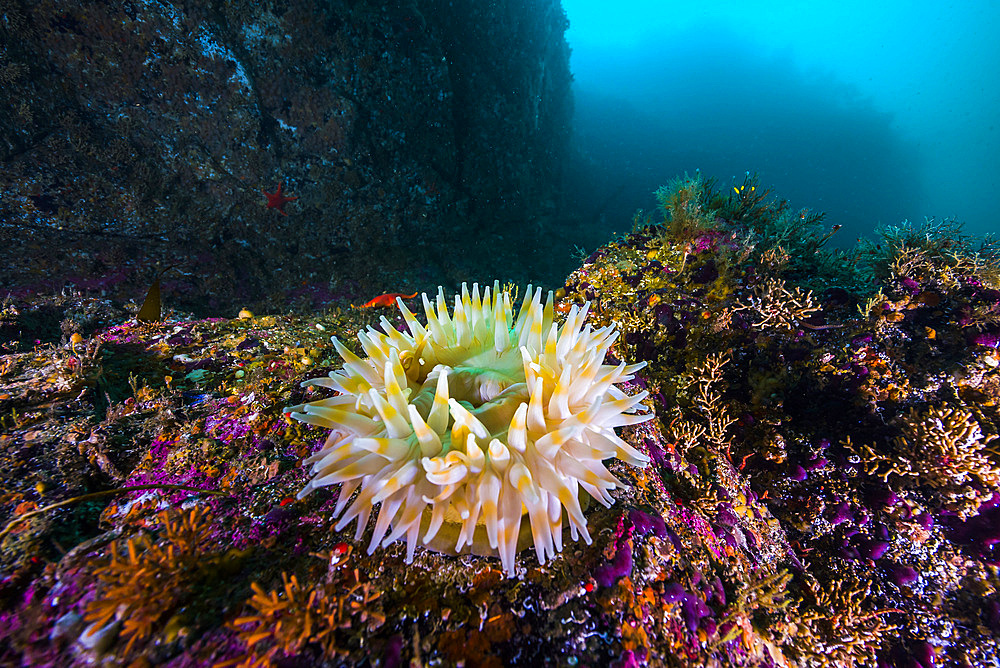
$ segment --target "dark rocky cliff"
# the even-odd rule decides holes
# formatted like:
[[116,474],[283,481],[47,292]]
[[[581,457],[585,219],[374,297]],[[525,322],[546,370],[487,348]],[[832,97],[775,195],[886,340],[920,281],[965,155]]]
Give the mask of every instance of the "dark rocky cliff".
[[[564,13],[556,0],[521,0],[496,4],[426,0],[395,3],[308,0],[301,2],[83,2],[11,0],[0,15],[0,285],[30,291],[75,288],[140,299],[158,267],[178,265],[163,281],[166,302],[196,310],[230,308],[268,301],[273,308],[306,294],[314,304],[330,294],[370,292],[499,275],[547,280],[553,267],[538,242],[555,207],[571,106]],[[280,187],[295,200],[268,209],[266,194]]]

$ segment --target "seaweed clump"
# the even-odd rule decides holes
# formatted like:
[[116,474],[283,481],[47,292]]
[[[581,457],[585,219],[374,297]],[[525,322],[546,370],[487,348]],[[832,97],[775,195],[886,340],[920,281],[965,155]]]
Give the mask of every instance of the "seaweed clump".
[[116,542],[111,543],[109,558],[94,570],[98,585],[95,598],[87,604],[84,619],[91,623],[83,633],[84,639],[101,634],[113,635],[120,626],[120,636],[128,640],[122,652],[128,656],[136,642],[144,640],[165,626],[171,626],[176,634],[185,626],[184,613],[177,610],[191,599],[211,576],[218,575],[220,566],[238,563],[239,553],[225,553],[213,548],[210,530],[213,519],[210,513],[198,505],[185,512],[162,512],[157,515],[161,528],[157,540],[145,533],[126,539],[126,554],[121,554]]
[[237,628],[242,627],[238,635],[250,651],[244,659],[237,659],[222,665],[269,666],[291,657],[303,657],[309,650],[317,652],[320,658],[332,660],[349,656],[352,643],[358,642],[357,631],[372,632],[384,623],[386,618],[380,603],[381,592],[362,576],[357,568],[328,579],[325,583],[312,588],[302,587],[296,575],[282,574],[282,589],[267,592],[257,583],[251,584],[254,594],[247,602],[256,612],[234,619],[232,625]]

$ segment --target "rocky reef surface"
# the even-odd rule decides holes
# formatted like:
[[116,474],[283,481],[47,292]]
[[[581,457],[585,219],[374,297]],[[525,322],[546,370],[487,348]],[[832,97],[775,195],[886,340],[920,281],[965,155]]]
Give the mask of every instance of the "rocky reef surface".
[[832,230],[813,212],[793,210],[750,178],[725,192],[697,178],[676,180],[658,192],[662,212],[637,218],[633,233],[615,239],[585,258],[556,294],[556,313],[588,300],[592,325],[615,323],[623,333],[610,352],[621,361],[648,361],[627,391],[649,390],[656,420],[621,430],[621,437],[653,460],[645,470],[614,461],[612,471],[628,486],[609,509],[592,504],[586,513],[593,543],[569,542],[553,561],[540,567],[529,550],[520,554],[518,577],[504,577],[498,558],[444,555],[420,549],[409,566],[401,543],[369,555],[352,530],[335,531],[330,516],[338,497],[335,486],[295,500],[309,475],[300,462],[323,443],[325,431],[287,420],[281,409],[317,396],[299,383],[340,367],[330,334],[357,350],[354,333],[384,316],[403,326],[395,309],[357,308],[333,297],[301,316],[241,313],[238,318],[197,318],[172,309],[145,323],[114,302],[81,294],[8,298],[0,315],[0,522],[0,663],[7,665],[268,665],[853,666],[982,666],[1000,662],[1000,553],[1000,356],[1000,248],[965,236],[949,221],[892,227],[851,251],[826,251]]

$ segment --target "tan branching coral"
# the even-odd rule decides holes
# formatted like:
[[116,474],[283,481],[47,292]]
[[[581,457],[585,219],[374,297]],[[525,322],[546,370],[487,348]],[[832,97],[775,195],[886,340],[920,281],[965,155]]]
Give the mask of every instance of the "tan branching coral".
[[712,463],[717,453],[728,453],[731,446],[729,429],[736,420],[730,413],[730,407],[722,397],[727,385],[722,373],[732,357],[728,350],[706,356],[692,361],[685,372],[678,377],[677,404],[671,408],[666,430],[670,440],[683,453],[684,461],[697,467],[698,475],[683,465],[679,474],[686,484],[688,501],[708,517],[714,517],[718,505],[723,499],[719,497]]
[[728,441],[727,434],[729,427],[736,421],[723,401],[721,391],[725,386],[722,375],[723,369],[732,358],[729,350],[716,353],[710,354],[699,360],[693,365],[687,387],[694,391],[693,406],[700,415],[705,425],[705,436],[712,443],[721,446]]
[[707,456],[706,446],[716,450],[728,452],[730,446],[728,432],[735,420],[722,396],[725,385],[722,372],[732,357],[728,351],[709,355],[692,363],[688,371],[679,378],[677,395],[680,405],[675,405],[671,411],[674,417],[669,421],[668,432],[673,442],[679,445],[689,459],[698,462]]
[[801,640],[802,665],[815,666],[867,666],[875,663],[877,653],[883,641],[892,637],[887,634],[899,627],[887,621],[887,615],[900,611],[893,608],[878,608],[871,593],[872,582],[852,575],[832,580],[827,586],[812,588],[816,604],[802,613],[796,624],[796,634]]
[[734,599],[729,606],[724,617],[719,621],[720,625],[746,618],[756,610],[761,609],[770,612],[782,611],[793,602],[788,595],[788,584],[792,580],[792,576],[786,568],[760,578],[741,581]]
[[779,332],[787,332],[799,327],[801,321],[820,311],[821,307],[815,304],[811,291],[805,291],[798,287],[788,288],[785,281],[779,278],[768,278],[757,285],[746,303],[739,303],[735,310],[747,310],[756,316],[751,325],[756,330],[775,330]]
[[759,261],[761,265],[767,267],[771,272],[779,273],[787,267],[791,258],[787,251],[780,245],[775,246],[767,249],[761,253]]
[[972,412],[963,407],[933,406],[923,412],[915,408],[902,418],[901,434],[893,442],[894,456],[883,455],[866,446],[867,471],[887,480],[891,477],[917,485],[926,485],[935,489],[943,498],[944,504],[964,518],[974,514],[983,496],[976,487],[993,488],[1000,484],[1000,465],[988,455],[995,452],[987,447],[997,436],[984,434]]
[[884,306],[888,299],[880,287],[877,292],[868,298],[863,305],[858,305],[858,311],[864,320],[878,319]]
[[347,630],[354,629],[355,638],[360,627],[370,632],[382,625],[385,620],[380,601],[381,593],[368,582],[363,580],[356,569],[326,583],[310,588],[302,586],[295,575],[282,574],[283,588],[266,593],[257,582],[252,585],[254,594],[247,602],[257,612],[233,620],[233,626],[244,627],[239,636],[251,651],[239,665],[246,666],[271,666],[277,659],[300,655],[310,646],[319,650],[325,659],[348,655],[350,650]]
[[966,278],[973,277],[983,285],[996,286],[1000,277],[996,261],[1000,254],[1000,246],[995,238],[988,235],[984,237],[964,234],[960,223],[953,219],[928,219],[918,223],[907,222],[875,230],[882,239],[875,245],[865,241],[862,246],[868,245],[872,268],[877,274],[899,279],[910,279],[948,289],[958,288]]
[[980,331],[992,327],[1000,326],[1000,303],[994,302],[990,303],[973,305],[966,319],[968,323],[963,326]]

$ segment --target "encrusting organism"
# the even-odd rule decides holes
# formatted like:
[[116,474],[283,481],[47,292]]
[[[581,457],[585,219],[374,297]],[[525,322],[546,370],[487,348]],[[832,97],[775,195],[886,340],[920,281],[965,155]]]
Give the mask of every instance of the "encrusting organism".
[[513,575],[523,514],[527,516],[538,559],[544,564],[562,550],[562,523],[565,510],[572,537],[591,541],[580,503],[580,489],[607,506],[614,502],[609,490],[623,486],[602,463],[613,456],[638,467],[647,465],[649,458],[615,435],[615,427],[643,423],[654,415],[637,412],[648,392],[628,396],[615,384],[629,381],[646,363],[606,365],[601,362],[618,335],[613,325],[594,330],[585,322],[589,304],[571,309],[563,326],[555,322],[552,292],[543,307],[541,290],[528,290],[515,320],[512,313],[510,294],[495,283],[493,291],[463,288],[450,315],[442,288],[435,302],[422,295],[427,325],[421,325],[400,299],[396,301],[409,331],[401,333],[383,316],[381,332],[371,327],[357,336],[368,357],[363,360],[334,338],[333,343],[346,365],[326,377],[305,383],[336,390],[338,396],[285,409],[293,418],[333,430],[322,449],[306,460],[314,474],[298,497],[324,486],[343,484],[334,512],[339,531],[356,518],[359,540],[374,506],[381,504],[368,552],[405,537],[409,563],[419,543],[441,551],[468,551],[499,556],[507,573]]

